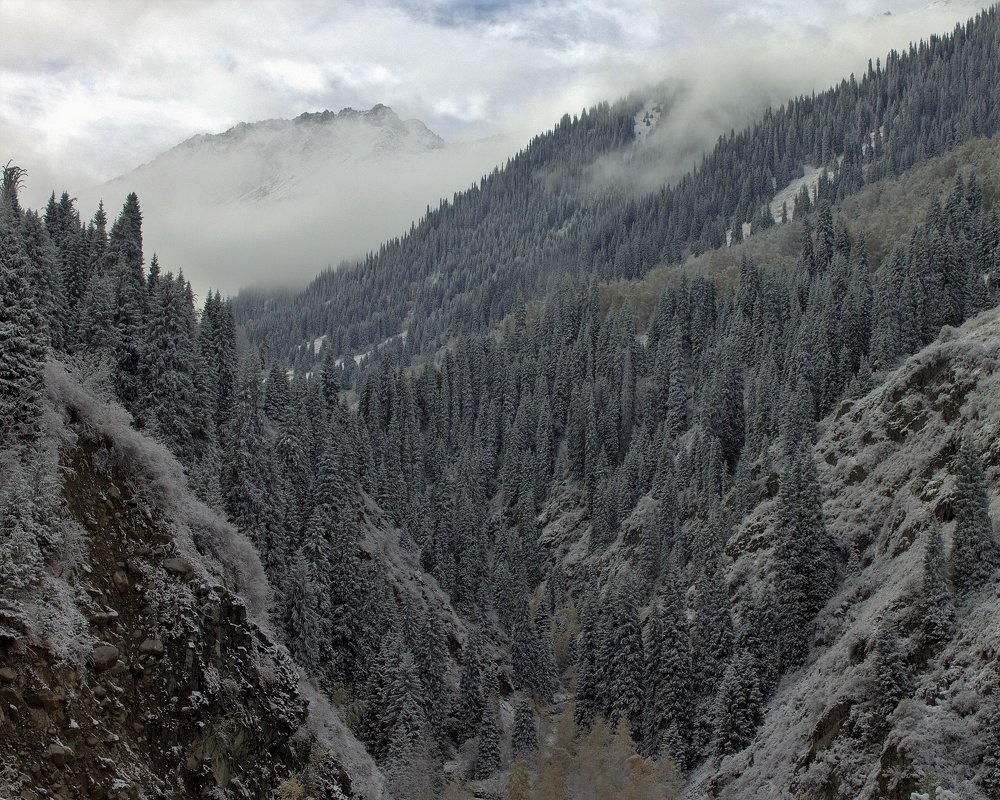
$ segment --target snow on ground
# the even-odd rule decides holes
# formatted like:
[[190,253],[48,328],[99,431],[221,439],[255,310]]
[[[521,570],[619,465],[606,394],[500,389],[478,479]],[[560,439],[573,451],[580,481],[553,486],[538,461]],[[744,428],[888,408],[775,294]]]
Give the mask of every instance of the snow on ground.
[[660,105],[653,101],[647,101],[643,108],[635,115],[634,127],[635,145],[642,145],[649,134],[656,126],[662,114],[662,109]]
[[820,168],[806,166],[802,177],[795,179],[777,193],[771,202],[770,207],[772,215],[776,221],[780,222],[783,204],[787,203],[789,221],[793,218],[794,202],[802,187],[806,185],[811,197],[819,184]]
[[[373,348],[363,352],[352,355],[356,365],[360,365],[363,360],[371,357],[397,339],[405,343],[408,335],[408,330],[403,329],[400,333],[387,338]],[[335,366],[341,367],[344,365],[346,357],[341,356],[334,360]],[[314,353],[318,352],[318,348],[314,345]]]
[[[973,782],[982,757],[982,728],[987,696],[998,691],[995,654],[1000,648],[999,586],[988,586],[958,606],[957,630],[951,643],[920,667],[916,605],[926,544],[931,531],[940,528],[948,551],[955,526],[949,512],[953,488],[952,459],[961,438],[972,434],[982,451],[994,520],[1000,519],[1000,442],[1000,309],[982,313],[957,331],[946,328],[940,338],[887,376],[885,383],[860,401],[843,403],[824,426],[814,452],[825,497],[825,522],[840,548],[855,557],[837,592],[818,617],[813,651],[805,668],[785,677],[750,748],[723,761],[717,777],[707,768],[691,782],[686,797],[702,797],[711,779],[719,798],[792,796],[824,797],[909,798],[912,791],[934,795],[939,786],[968,799],[981,796]],[[889,716],[886,734],[869,710],[874,676],[872,642],[876,631],[888,621],[896,626],[916,671],[916,692]],[[768,579],[776,506],[768,500],[744,522],[728,544],[734,598],[740,598],[754,584]]]
[[313,354],[317,356],[327,336],[325,335],[320,336],[313,340],[312,345]]

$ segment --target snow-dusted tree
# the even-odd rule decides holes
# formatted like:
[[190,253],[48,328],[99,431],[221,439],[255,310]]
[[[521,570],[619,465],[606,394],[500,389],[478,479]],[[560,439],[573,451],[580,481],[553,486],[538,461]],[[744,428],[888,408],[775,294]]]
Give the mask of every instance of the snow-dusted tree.
[[608,720],[615,725],[623,718],[632,730],[641,730],[644,696],[643,684],[644,660],[642,636],[633,588],[630,576],[614,593],[609,600],[611,607],[611,617],[605,629],[599,656],[601,662],[606,700],[605,710]]
[[355,731],[364,742],[369,751],[378,759],[384,758],[389,749],[392,721],[389,717],[387,709],[390,690],[396,680],[396,674],[401,652],[405,647],[396,628],[390,628],[383,639],[379,652],[367,677],[367,681],[358,693],[361,704],[361,712],[355,726]]
[[682,765],[688,763],[694,707],[690,644],[685,615],[685,610],[676,575],[672,573],[666,579],[660,595],[653,603],[647,628],[645,685],[646,697],[642,730],[642,749],[647,755],[660,756],[660,747],[665,747],[676,761]]
[[386,728],[390,730],[387,756],[385,760],[385,769],[390,789],[394,796],[407,800],[429,800],[436,796],[434,762],[430,748],[428,726],[420,704],[420,684],[410,651],[404,651],[400,659],[395,679],[389,687],[385,709],[387,720]]
[[577,728],[585,731],[601,712],[601,677],[598,655],[600,643],[601,627],[597,603],[591,598],[586,601],[582,611],[581,628],[578,636],[576,670],[576,693],[574,711],[574,717]]
[[196,357],[195,342],[194,309],[188,304],[186,286],[182,277],[175,278],[168,273],[157,282],[155,294],[150,300],[150,309],[139,368],[141,388],[138,406],[140,416],[149,427],[185,465],[191,466],[195,458],[192,411],[195,406]]
[[875,644],[874,670],[875,674],[873,711],[878,719],[885,719],[896,707],[900,700],[911,695],[914,689],[912,675],[902,656],[896,631],[892,623],[885,623],[879,629],[876,635]]
[[115,290],[113,277],[106,273],[95,273],[88,282],[81,298],[75,323],[75,339],[79,347],[86,353],[93,356],[112,358],[117,347],[118,335],[114,322],[115,312]]
[[517,620],[511,635],[511,658],[515,683],[520,687],[547,701],[551,696],[555,686],[555,665],[551,643],[551,635],[549,631],[541,632],[530,615],[527,601],[523,599],[517,604],[521,607],[516,614]]
[[515,714],[514,725],[512,733],[512,749],[515,754],[531,758],[538,746],[537,716],[532,703],[528,698],[523,698],[517,707]]
[[459,741],[463,741],[475,735],[477,727],[482,716],[484,701],[481,670],[482,666],[481,662],[482,656],[478,640],[478,634],[471,634],[463,652],[463,663],[458,692],[453,713],[456,721]]
[[755,659],[751,654],[744,650],[736,653],[726,669],[715,699],[713,750],[718,757],[740,751],[751,742],[763,715],[763,699],[760,692]]
[[118,397],[127,408],[134,411],[141,396],[140,368],[148,307],[147,286],[143,264],[142,217],[136,193],[129,193],[120,214],[111,228],[106,253],[106,271],[113,276],[116,294],[115,301],[115,387]]
[[783,672],[805,663],[815,616],[833,590],[835,579],[835,566],[833,546],[824,524],[821,495],[809,440],[805,437],[786,455],[786,464],[781,479],[778,501],[778,525],[775,550],[777,578],[776,593],[779,606],[780,660]]
[[921,616],[920,623],[924,644],[932,649],[938,647],[950,638],[954,625],[955,618],[953,602],[946,575],[946,565],[940,529],[936,525],[929,533],[928,542],[924,557],[920,604]]
[[10,211],[5,204],[0,210],[0,443],[12,444],[16,441],[34,438],[37,431],[37,419],[40,412],[41,372],[45,354],[42,322],[36,308],[32,290],[28,280],[28,264]]
[[285,640],[289,649],[296,661],[306,667],[311,667],[319,653],[312,652],[317,642],[315,631],[320,621],[315,606],[317,598],[314,582],[314,570],[308,562],[305,554],[300,550],[294,557],[287,573],[287,584],[283,592],[282,624],[285,632]]
[[737,634],[736,649],[748,651],[754,659],[760,683],[760,691],[765,701],[770,697],[777,685],[779,674],[779,651],[780,639],[778,627],[778,610],[774,592],[767,586],[745,606],[746,610]]
[[[422,691],[421,698],[425,714],[434,731],[439,731],[443,721],[447,704],[445,675],[447,652],[447,646],[440,628],[428,610],[422,616],[411,646],[421,683]],[[359,613],[356,623],[362,628],[369,622]]]
[[25,212],[22,225],[22,240],[26,256],[30,265],[30,281],[36,307],[39,313],[46,340],[50,346],[56,349],[65,349],[66,341],[67,309],[58,253],[50,238],[43,221],[35,211]]
[[15,462],[0,497],[0,584],[12,591],[22,590],[36,584],[42,573],[43,562],[34,510],[34,502],[21,465]]
[[485,702],[483,712],[478,731],[477,755],[472,777],[478,780],[488,778],[501,768],[500,731],[498,713],[499,698],[492,692]]
[[978,778],[978,782],[985,792],[989,800],[995,800],[1000,797],[1000,704],[994,698],[985,716],[985,729],[982,736],[983,746],[983,756]]
[[281,550],[281,499],[277,492],[278,486],[274,474],[274,466],[265,432],[261,401],[261,389],[257,367],[253,359],[248,358],[241,367],[238,396],[225,428],[222,484],[225,509],[233,523],[247,534],[260,551],[266,568],[272,569],[278,565],[277,557]]
[[953,508],[956,522],[950,559],[953,580],[960,592],[974,591],[984,585],[1000,563],[1000,549],[994,535],[982,465],[975,445],[971,437],[966,437],[958,454],[957,460]]
[[690,626],[691,656],[694,672],[694,687],[697,695],[703,698],[713,697],[732,652],[733,642],[733,630],[728,593],[724,582],[725,577],[720,564],[713,569],[701,569],[695,588],[694,618]]

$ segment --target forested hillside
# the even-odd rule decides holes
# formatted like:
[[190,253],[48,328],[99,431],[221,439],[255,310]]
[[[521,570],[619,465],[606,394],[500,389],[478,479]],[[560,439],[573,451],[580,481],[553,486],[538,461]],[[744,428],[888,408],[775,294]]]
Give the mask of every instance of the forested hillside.
[[762,229],[781,215],[763,211],[774,195],[808,167],[822,168],[818,195],[832,203],[883,177],[890,176],[973,137],[1000,133],[1000,58],[996,45],[998,21],[996,8],[984,11],[975,23],[872,62],[864,75],[851,77],[821,94],[796,98],[738,132],[725,133],[694,172],[658,192],[638,196],[627,186],[601,184],[597,162],[624,158],[633,145],[635,113],[643,106],[641,97],[591,109],[576,117],[565,116],[553,130],[539,137],[501,169],[431,212],[403,238],[389,242],[359,265],[326,272],[301,294],[271,297],[257,292],[240,293],[235,306],[237,319],[253,342],[267,345],[275,357],[307,367],[314,358],[314,340],[322,336],[335,356],[358,354],[405,332],[408,353],[425,353],[459,335],[480,332],[525,302],[565,286],[580,286],[589,281],[637,277],[659,262],[674,263],[726,243],[728,230],[740,237],[743,222]]
[[[476,188],[443,207],[360,266],[322,276],[305,295],[285,301],[209,296],[199,314],[187,280],[144,260],[140,201],[130,194],[109,231],[103,209],[85,224],[67,193],[40,214],[20,208],[17,167],[5,169],[0,226],[0,392],[8,457],[0,483],[5,530],[0,566],[11,602],[29,604],[60,553],[49,506],[24,507],[23,488],[47,404],[41,391],[45,352],[130,414],[135,427],[173,452],[193,493],[247,535],[273,591],[266,613],[290,655],[378,765],[378,778],[352,787],[341,774],[322,796],[384,792],[396,798],[503,796],[507,798],[745,796],[910,798],[912,792],[997,797],[1000,787],[995,621],[995,574],[1000,558],[990,507],[999,487],[994,437],[1000,414],[991,398],[1000,293],[1000,186],[954,146],[997,130],[998,13],[995,9],[815,98],[801,98],[719,143],[695,174],[651,197],[582,192],[590,163],[629,141],[635,102],[601,107],[562,124]],[[648,310],[602,279],[641,276],[651,265],[721,245],[748,220],[762,242],[780,223],[760,211],[805,163],[831,168],[787,210],[799,235],[794,258],[772,265],[743,250],[735,281],[675,268]],[[941,195],[907,195],[907,231],[866,227],[850,204],[861,188],[945,152],[956,169]],[[288,797],[311,778],[307,764],[288,758],[273,773]],[[359,362],[347,357],[404,331],[409,334]],[[312,338],[327,335],[314,364]]]

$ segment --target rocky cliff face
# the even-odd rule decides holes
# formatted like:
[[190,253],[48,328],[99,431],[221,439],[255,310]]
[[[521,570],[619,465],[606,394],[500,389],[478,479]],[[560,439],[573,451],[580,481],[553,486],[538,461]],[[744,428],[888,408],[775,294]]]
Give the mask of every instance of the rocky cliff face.
[[[824,425],[815,453],[825,494],[824,511],[827,523],[848,563],[839,590],[819,616],[810,661],[804,668],[786,676],[751,747],[717,765],[706,765],[691,784],[690,797],[896,798],[910,800],[911,795],[983,797],[975,778],[981,769],[991,709],[1000,691],[1000,588],[993,584],[954,599],[956,619],[953,635],[939,648],[928,648],[921,639],[923,560],[933,531],[941,530],[947,556],[955,526],[951,505],[956,457],[961,440],[972,436],[984,466],[994,522],[1000,518],[1000,311],[991,309],[956,330],[945,328],[939,340],[909,359],[865,399],[844,403]],[[731,595],[736,603],[759,582],[770,580],[775,506],[765,501],[729,541]],[[915,691],[886,714],[877,710],[875,640],[879,629],[894,629]]]
[[[46,374],[51,406],[41,448],[50,450],[62,480],[58,503],[59,555],[48,557],[44,576],[31,588],[4,594],[0,620],[0,796],[28,798],[267,797],[294,773],[307,782],[317,797],[378,796],[378,775],[371,763],[353,765],[360,781],[353,787],[342,764],[358,754],[336,754],[334,737],[316,731],[340,727],[331,713],[321,726],[309,725],[307,701],[300,692],[298,671],[265,624],[267,585],[255,553],[242,536],[182,490],[176,464],[161,448],[128,428],[121,411],[102,405],[53,364]],[[340,728],[341,745],[351,748],[350,736]]]

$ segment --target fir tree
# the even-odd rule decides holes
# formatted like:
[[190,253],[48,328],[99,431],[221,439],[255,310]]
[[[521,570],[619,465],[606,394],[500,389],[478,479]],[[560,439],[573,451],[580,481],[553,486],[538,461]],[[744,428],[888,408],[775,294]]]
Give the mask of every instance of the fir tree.
[[985,792],[989,800],[1000,798],[1000,704],[994,699],[989,705],[987,713],[983,715],[985,719],[983,735],[983,756],[978,778],[978,782]]
[[758,677],[762,697],[766,701],[777,687],[780,664],[780,632],[778,628],[778,608],[774,593],[770,588],[765,588],[748,603],[746,613],[739,630],[736,643],[737,650],[745,651],[752,656]]
[[427,724],[422,711],[420,700],[421,689],[416,669],[410,651],[403,651],[395,676],[387,691],[384,711],[385,715],[384,728],[389,731],[387,756],[390,761],[400,762],[411,758],[414,751],[424,740],[427,734]]
[[458,695],[455,702],[454,716],[456,720],[459,740],[463,741],[475,735],[476,730],[483,713],[484,701],[480,661],[482,657],[476,636],[474,633],[469,639],[463,653],[464,661],[460,678]]
[[683,765],[689,763],[694,711],[693,695],[694,687],[692,671],[690,641],[685,618],[685,609],[675,575],[670,573],[659,596],[653,605],[647,634],[645,679],[646,695],[642,732],[643,750],[648,755],[659,756],[661,745],[667,749],[670,756]]
[[607,719],[615,725],[620,720],[626,721],[631,729],[641,730],[643,709],[643,687],[644,657],[641,627],[630,581],[626,582],[610,599],[611,617],[605,629],[599,653],[607,702],[605,707]]
[[[447,704],[445,675],[447,652],[446,643],[439,627],[428,612],[424,614],[415,639],[411,645],[422,688],[421,697],[426,717],[434,730],[440,730]],[[355,624],[360,632],[369,622],[359,612]]]
[[579,639],[577,646],[576,683],[574,718],[576,726],[582,730],[586,730],[601,711],[601,675],[598,657],[598,649],[600,645],[600,629],[598,613],[596,604],[590,604],[583,609]]
[[15,592],[35,586],[42,575],[43,559],[39,542],[40,534],[34,513],[34,502],[21,466],[16,462],[0,495],[0,584]]

